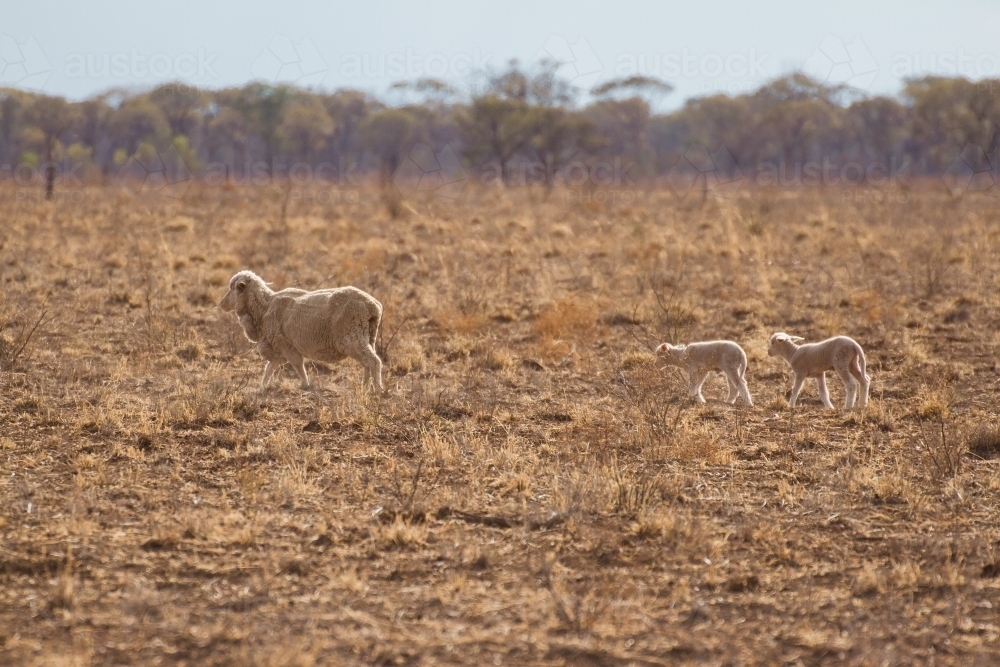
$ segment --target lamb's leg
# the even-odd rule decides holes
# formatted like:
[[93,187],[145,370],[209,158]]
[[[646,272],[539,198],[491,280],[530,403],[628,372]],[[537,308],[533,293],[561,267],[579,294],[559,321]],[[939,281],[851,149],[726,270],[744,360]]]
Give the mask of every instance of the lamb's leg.
[[744,401],[748,406],[753,407],[753,403],[750,395],[747,383],[745,379],[745,375],[740,375],[738,387],[740,395]]
[[858,383],[847,368],[838,368],[836,372],[838,376],[844,385],[845,389],[845,394],[844,411],[849,410],[854,407],[857,395],[858,387]]
[[856,356],[852,361],[849,367],[850,374],[857,380],[860,385],[860,392],[857,407],[862,408],[867,407],[869,395],[870,382],[870,378],[866,375],[865,370],[860,367],[859,358]]
[[834,407],[830,399],[826,381],[825,372],[817,376],[817,381],[820,398],[825,408],[833,409]]
[[789,400],[789,406],[792,408],[796,407],[797,400],[800,393],[806,377],[795,374],[794,376],[793,385]]
[[702,387],[708,376],[708,372],[701,370],[691,371],[690,377],[691,379],[690,385],[691,393],[699,403],[704,403],[706,402],[701,392]]
[[268,386],[276,369],[279,366],[269,359],[266,363],[263,375],[261,387],[264,388]]
[[727,395],[726,402],[730,404],[734,404],[739,396],[740,392],[737,382],[729,373],[725,373],[727,381],[728,392]]

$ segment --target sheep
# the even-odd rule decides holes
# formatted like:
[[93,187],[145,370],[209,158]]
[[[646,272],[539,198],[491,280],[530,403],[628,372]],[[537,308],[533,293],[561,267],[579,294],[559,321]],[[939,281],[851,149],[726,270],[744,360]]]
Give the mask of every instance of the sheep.
[[686,345],[672,345],[665,342],[656,348],[656,354],[664,357],[667,363],[687,370],[690,393],[701,403],[706,403],[700,389],[711,371],[722,372],[727,377],[729,391],[726,399],[728,403],[734,404],[739,396],[749,406],[754,406],[746,383],[745,374],[748,364],[745,352],[736,342],[719,340],[693,343]]
[[352,286],[308,292],[302,289],[288,288],[275,292],[257,275],[250,270],[242,270],[231,278],[228,291],[218,306],[225,312],[235,312],[248,340],[257,344],[257,350],[266,361],[261,386],[267,387],[275,371],[286,361],[292,365],[300,379],[303,389],[311,387],[305,367],[305,358],[335,363],[347,357],[357,359],[365,369],[364,384],[369,387],[372,380],[382,390],[382,363],[374,348],[382,316],[382,306],[374,297]]
[[[850,337],[840,336],[809,344],[798,344],[805,339],[776,331],[770,338],[768,356],[778,356],[788,363],[793,372],[793,384],[789,401],[790,407],[795,407],[799,394],[806,379],[811,377],[817,379],[821,401],[826,408],[834,408],[830,400],[825,379],[825,371],[834,370],[845,386],[845,410],[867,407],[870,379],[866,372],[866,357],[860,345]],[[860,383],[860,401],[857,395]]]

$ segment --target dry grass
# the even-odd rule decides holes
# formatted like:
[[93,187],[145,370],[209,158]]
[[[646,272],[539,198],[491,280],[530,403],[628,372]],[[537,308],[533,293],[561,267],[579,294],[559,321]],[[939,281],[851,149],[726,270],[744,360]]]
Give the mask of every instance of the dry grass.
[[[288,203],[267,190],[191,189],[182,201],[145,199],[103,189],[85,190],[78,204],[49,204],[0,188],[0,662],[11,664],[551,664],[994,664],[1000,657],[1000,529],[997,409],[1000,302],[1000,216],[995,201],[922,187],[900,198],[844,197],[839,192],[760,190],[692,206],[654,188],[627,205],[586,202],[524,189],[468,191],[457,203],[430,199],[386,203],[376,188],[347,197],[302,197]],[[287,368],[268,392],[256,389],[263,365],[232,319],[214,308],[232,271],[251,267],[279,287],[355,284],[383,301],[387,394],[373,398],[362,390],[356,363],[311,368],[318,390],[303,393]],[[773,329],[815,338],[836,332],[854,336],[868,351],[873,401],[863,415],[823,411],[811,386],[798,410],[786,409],[787,369],[763,351]],[[724,381],[710,378],[705,407],[690,403],[678,372],[661,369],[646,346],[664,339],[735,338],[750,354],[748,377],[757,408],[723,405]]]

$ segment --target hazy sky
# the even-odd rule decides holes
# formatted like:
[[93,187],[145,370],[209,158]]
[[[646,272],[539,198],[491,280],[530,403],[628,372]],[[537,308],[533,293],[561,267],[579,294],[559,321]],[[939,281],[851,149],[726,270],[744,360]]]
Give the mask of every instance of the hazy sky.
[[564,63],[561,73],[584,90],[613,77],[637,73],[659,76],[677,87],[660,105],[675,108],[687,98],[716,91],[741,92],[797,67],[824,81],[849,83],[873,93],[897,93],[904,76],[925,74],[964,75],[973,78],[1000,77],[1000,2],[981,0],[885,2],[838,0],[831,2],[738,1],[616,2],[519,0],[479,3],[470,0],[408,3],[371,0],[352,2],[297,1],[224,3],[211,0],[148,2],[68,2],[0,0],[0,83],[80,98],[117,86],[149,87],[176,79],[206,87],[235,86],[255,79],[290,82],[330,89],[351,86],[386,96],[390,83],[430,76],[467,86],[474,70],[502,68],[511,57],[528,64],[546,56]]

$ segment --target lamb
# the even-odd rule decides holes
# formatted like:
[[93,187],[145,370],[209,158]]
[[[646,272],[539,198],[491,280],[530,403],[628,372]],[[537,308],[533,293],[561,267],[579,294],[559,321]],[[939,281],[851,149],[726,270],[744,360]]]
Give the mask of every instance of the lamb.
[[[834,370],[845,386],[845,397],[844,410],[850,410],[856,407],[865,408],[868,402],[870,379],[866,372],[866,357],[860,345],[850,337],[838,336],[816,343],[798,344],[805,339],[780,332],[771,335],[768,355],[780,357],[789,364],[793,372],[793,385],[789,401],[790,406],[794,408],[805,380],[811,377],[817,379],[821,401],[826,408],[833,408],[826,385],[825,372]],[[860,401],[858,392],[860,383]]]
[[665,342],[656,348],[657,355],[663,356],[668,363],[687,370],[690,393],[701,403],[706,403],[700,389],[711,371],[722,372],[727,378],[729,390],[726,401],[733,404],[741,397],[746,405],[753,406],[745,377],[745,373],[748,364],[745,352],[736,342],[719,340],[691,343],[687,345],[672,345]]
[[365,369],[364,382],[367,387],[372,380],[382,390],[382,363],[374,348],[382,314],[382,305],[369,294],[352,286],[308,292],[301,289],[289,288],[274,292],[257,274],[244,269],[231,278],[228,291],[219,305],[224,312],[235,312],[248,340],[257,344],[257,350],[266,361],[261,387],[268,385],[274,372],[285,362],[290,363],[298,375],[304,389],[310,386],[305,367],[305,358],[335,363],[347,357],[357,359]]

